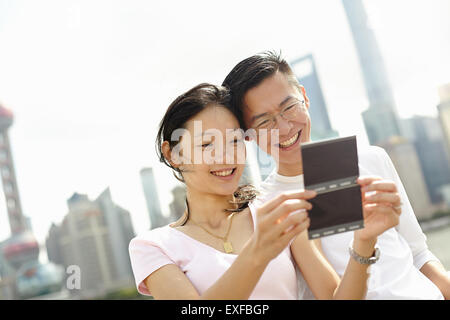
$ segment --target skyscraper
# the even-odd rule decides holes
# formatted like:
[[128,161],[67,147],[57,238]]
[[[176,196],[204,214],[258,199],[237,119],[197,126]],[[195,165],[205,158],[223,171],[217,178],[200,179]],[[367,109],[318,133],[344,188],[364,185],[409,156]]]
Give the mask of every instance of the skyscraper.
[[418,218],[426,218],[432,214],[431,205],[417,153],[412,143],[405,139],[402,135],[394,98],[386,68],[374,33],[369,24],[368,18],[362,0],[342,0],[356,48],[365,87],[369,103],[368,109],[362,113],[363,119],[370,144],[377,145],[385,148],[398,172],[413,207]]
[[252,183],[256,187],[260,186],[261,181],[265,180],[269,174],[273,171],[276,166],[274,159],[260,148],[255,141],[250,141],[245,143],[246,147],[247,156],[245,169],[241,179],[240,184],[248,183]]
[[414,147],[405,137],[392,137],[381,145],[389,155],[396,169],[404,187],[407,193],[408,198],[412,206],[417,219],[426,219],[432,216],[433,211],[424,178],[416,151]]
[[159,199],[158,192],[155,181],[154,173],[152,168],[143,168],[140,172],[141,179],[145,198],[150,219],[151,229],[157,228],[166,224],[167,220],[162,213]]
[[11,111],[0,105],[0,165],[4,194],[6,202],[11,232],[12,236],[27,230],[27,224],[24,216],[23,216],[16,179],[12,155],[9,141],[8,130],[13,121],[13,115]]
[[322,91],[313,56],[310,54],[290,62],[290,64],[300,84],[304,86],[308,97],[310,101],[310,106],[309,111],[311,118],[312,125],[311,130],[311,140],[313,141],[336,137],[338,136],[338,132],[332,128],[329,118],[324,96]]
[[173,197],[173,199],[169,206],[170,208],[170,217],[169,222],[174,222],[178,220],[183,214],[186,209],[186,187],[183,185],[178,185],[171,190]]
[[133,280],[131,265],[128,252],[128,244],[134,236],[130,215],[127,211],[113,203],[108,187],[93,202],[84,194],[74,193],[67,201],[69,211],[59,226],[53,225],[48,235],[46,243],[49,260],[63,265],[66,269],[70,266],[77,266],[81,272],[80,288],[71,292],[84,298],[89,298],[101,296],[110,290],[125,286],[132,286]]
[[23,214],[17,184],[8,131],[13,122],[13,115],[11,111],[0,105],[0,172],[2,179],[3,187],[3,191],[5,198],[11,233],[10,237],[0,244],[0,249],[2,250],[3,262],[4,267],[2,271],[3,275],[8,280],[2,281],[12,287],[6,290],[10,293],[10,298],[17,298],[16,276],[15,273],[24,265],[33,261],[38,261],[39,253],[39,246],[30,228],[30,222]]
[[404,134],[413,144],[416,150],[424,176],[430,198],[433,204],[438,204],[442,202],[443,198],[440,190],[443,185],[450,184],[450,165],[449,156],[446,150],[445,141],[443,134],[442,128],[438,119],[436,118],[421,116],[415,116],[409,119],[402,119],[400,122],[405,129],[402,130]]
[[441,123],[444,134],[445,142],[446,140],[447,150],[448,154],[450,154],[450,83],[441,86],[437,89],[439,90],[440,102],[438,106],[437,106],[439,114],[439,119]]
[[369,103],[369,108],[363,112],[363,118],[370,144],[377,144],[387,141],[390,137],[401,135],[395,103],[388,76],[382,56],[374,33],[368,23],[368,18],[363,5],[362,0],[342,0],[343,4],[354,40]]
[[113,257],[114,263],[116,267],[116,277],[119,279],[129,279],[132,273],[131,266],[131,262],[129,257],[128,248],[129,243],[134,236],[134,232],[129,212],[114,203],[112,199],[110,190],[108,187],[99,195],[95,201],[98,205],[100,210],[104,214],[109,233],[109,242],[110,242],[114,252]]

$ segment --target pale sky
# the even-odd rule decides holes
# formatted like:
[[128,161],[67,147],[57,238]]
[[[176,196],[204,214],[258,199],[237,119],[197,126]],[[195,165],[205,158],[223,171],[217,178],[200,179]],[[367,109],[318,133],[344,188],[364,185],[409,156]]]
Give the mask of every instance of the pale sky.
[[[200,82],[220,83],[233,66],[246,57],[264,50],[281,50],[288,61],[313,52],[332,125],[342,135],[356,134],[360,140],[367,140],[360,113],[368,106],[354,45],[340,0],[268,1],[71,1],[67,0],[41,1],[0,0],[0,102],[15,113],[15,123],[9,131],[19,190],[24,214],[30,217],[37,240],[43,244],[51,222],[59,223],[67,212],[66,200],[75,192],[84,193],[94,200],[106,187],[111,186],[113,200],[131,213],[136,233],[149,228],[149,220],[138,171],[143,167],[151,166],[155,168],[163,211],[168,214],[168,204],[171,200],[170,190],[177,182],[172,176],[170,170],[157,161],[154,144],[158,123],[167,107],[174,98]],[[438,101],[437,86],[450,81],[450,0],[372,0],[364,2],[386,63],[400,115],[406,118],[415,114],[435,115]],[[4,197],[0,196],[0,241],[10,236]]]

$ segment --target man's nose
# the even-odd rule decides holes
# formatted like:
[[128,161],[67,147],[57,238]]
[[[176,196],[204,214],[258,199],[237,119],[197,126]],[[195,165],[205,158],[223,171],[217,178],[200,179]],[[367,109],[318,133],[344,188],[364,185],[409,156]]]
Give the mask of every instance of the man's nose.
[[292,125],[289,121],[285,119],[280,115],[278,115],[276,121],[277,119],[278,130],[279,128],[279,134],[280,136],[287,135],[290,131],[292,127]]

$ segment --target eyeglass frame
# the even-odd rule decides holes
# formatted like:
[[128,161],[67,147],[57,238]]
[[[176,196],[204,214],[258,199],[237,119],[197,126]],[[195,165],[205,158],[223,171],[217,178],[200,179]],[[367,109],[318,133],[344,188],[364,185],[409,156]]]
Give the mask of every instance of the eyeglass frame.
[[295,116],[291,118],[286,118],[285,115],[286,111],[287,113],[287,109],[294,106],[295,108],[298,104],[298,106],[296,111],[298,112],[303,110],[304,108],[305,110],[306,102],[304,99],[302,100],[295,98],[295,104],[290,104],[284,108],[279,112],[273,115],[269,118],[266,119],[271,122],[272,124],[273,125],[266,128],[262,128],[257,126],[251,125],[251,128],[257,130],[270,130],[275,128],[278,123],[276,119],[277,116],[281,116],[284,120],[288,121],[292,120]]

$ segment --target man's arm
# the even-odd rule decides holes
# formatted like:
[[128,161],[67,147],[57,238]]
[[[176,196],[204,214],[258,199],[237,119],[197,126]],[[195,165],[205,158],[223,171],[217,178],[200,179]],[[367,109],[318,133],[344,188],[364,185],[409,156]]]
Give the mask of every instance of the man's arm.
[[450,300],[450,277],[448,273],[443,266],[439,261],[432,260],[425,263],[420,270],[427,277],[439,288],[443,295],[446,300]]
[[[291,245],[291,251],[304,278],[311,290],[318,299],[364,299],[367,292],[368,269],[369,265],[361,264],[351,257],[341,281],[336,282],[336,273],[324,256],[319,242],[308,241],[306,231],[295,238]],[[392,181],[384,180],[378,177],[360,177],[357,181],[361,188],[364,222],[364,228],[354,232],[353,248],[360,256],[369,257],[373,255],[378,236],[387,230],[398,225],[401,213],[397,207],[401,202],[395,185]],[[365,195],[375,191],[377,194]]]
[[[308,232],[304,231],[295,238],[290,247],[292,255],[305,281],[316,299],[323,300],[333,299],[333,295],[338,287],[340,281],[339,277],[331,265],[326,259],[322,251],[320,243],[320,239],[310,241],[308,238]],[[363,295],[354,297],[352,299],[364,299]]]
[[402,200],[402,213],[399,224],[396,228],[399,233],[407,242],[412,251],[414,266],[418,269],[438,287],[446,299],[450,299],[450,281],[449,276],[445,269],[437,258],[430,251],[426,243],[426,236],[423,232],[418,222],[408,198],[405,189],[391,160],[387,153],[381,148],[379,153],[385,165],[383,169],[385,176],[393,180],[397,186],[398,192]]

